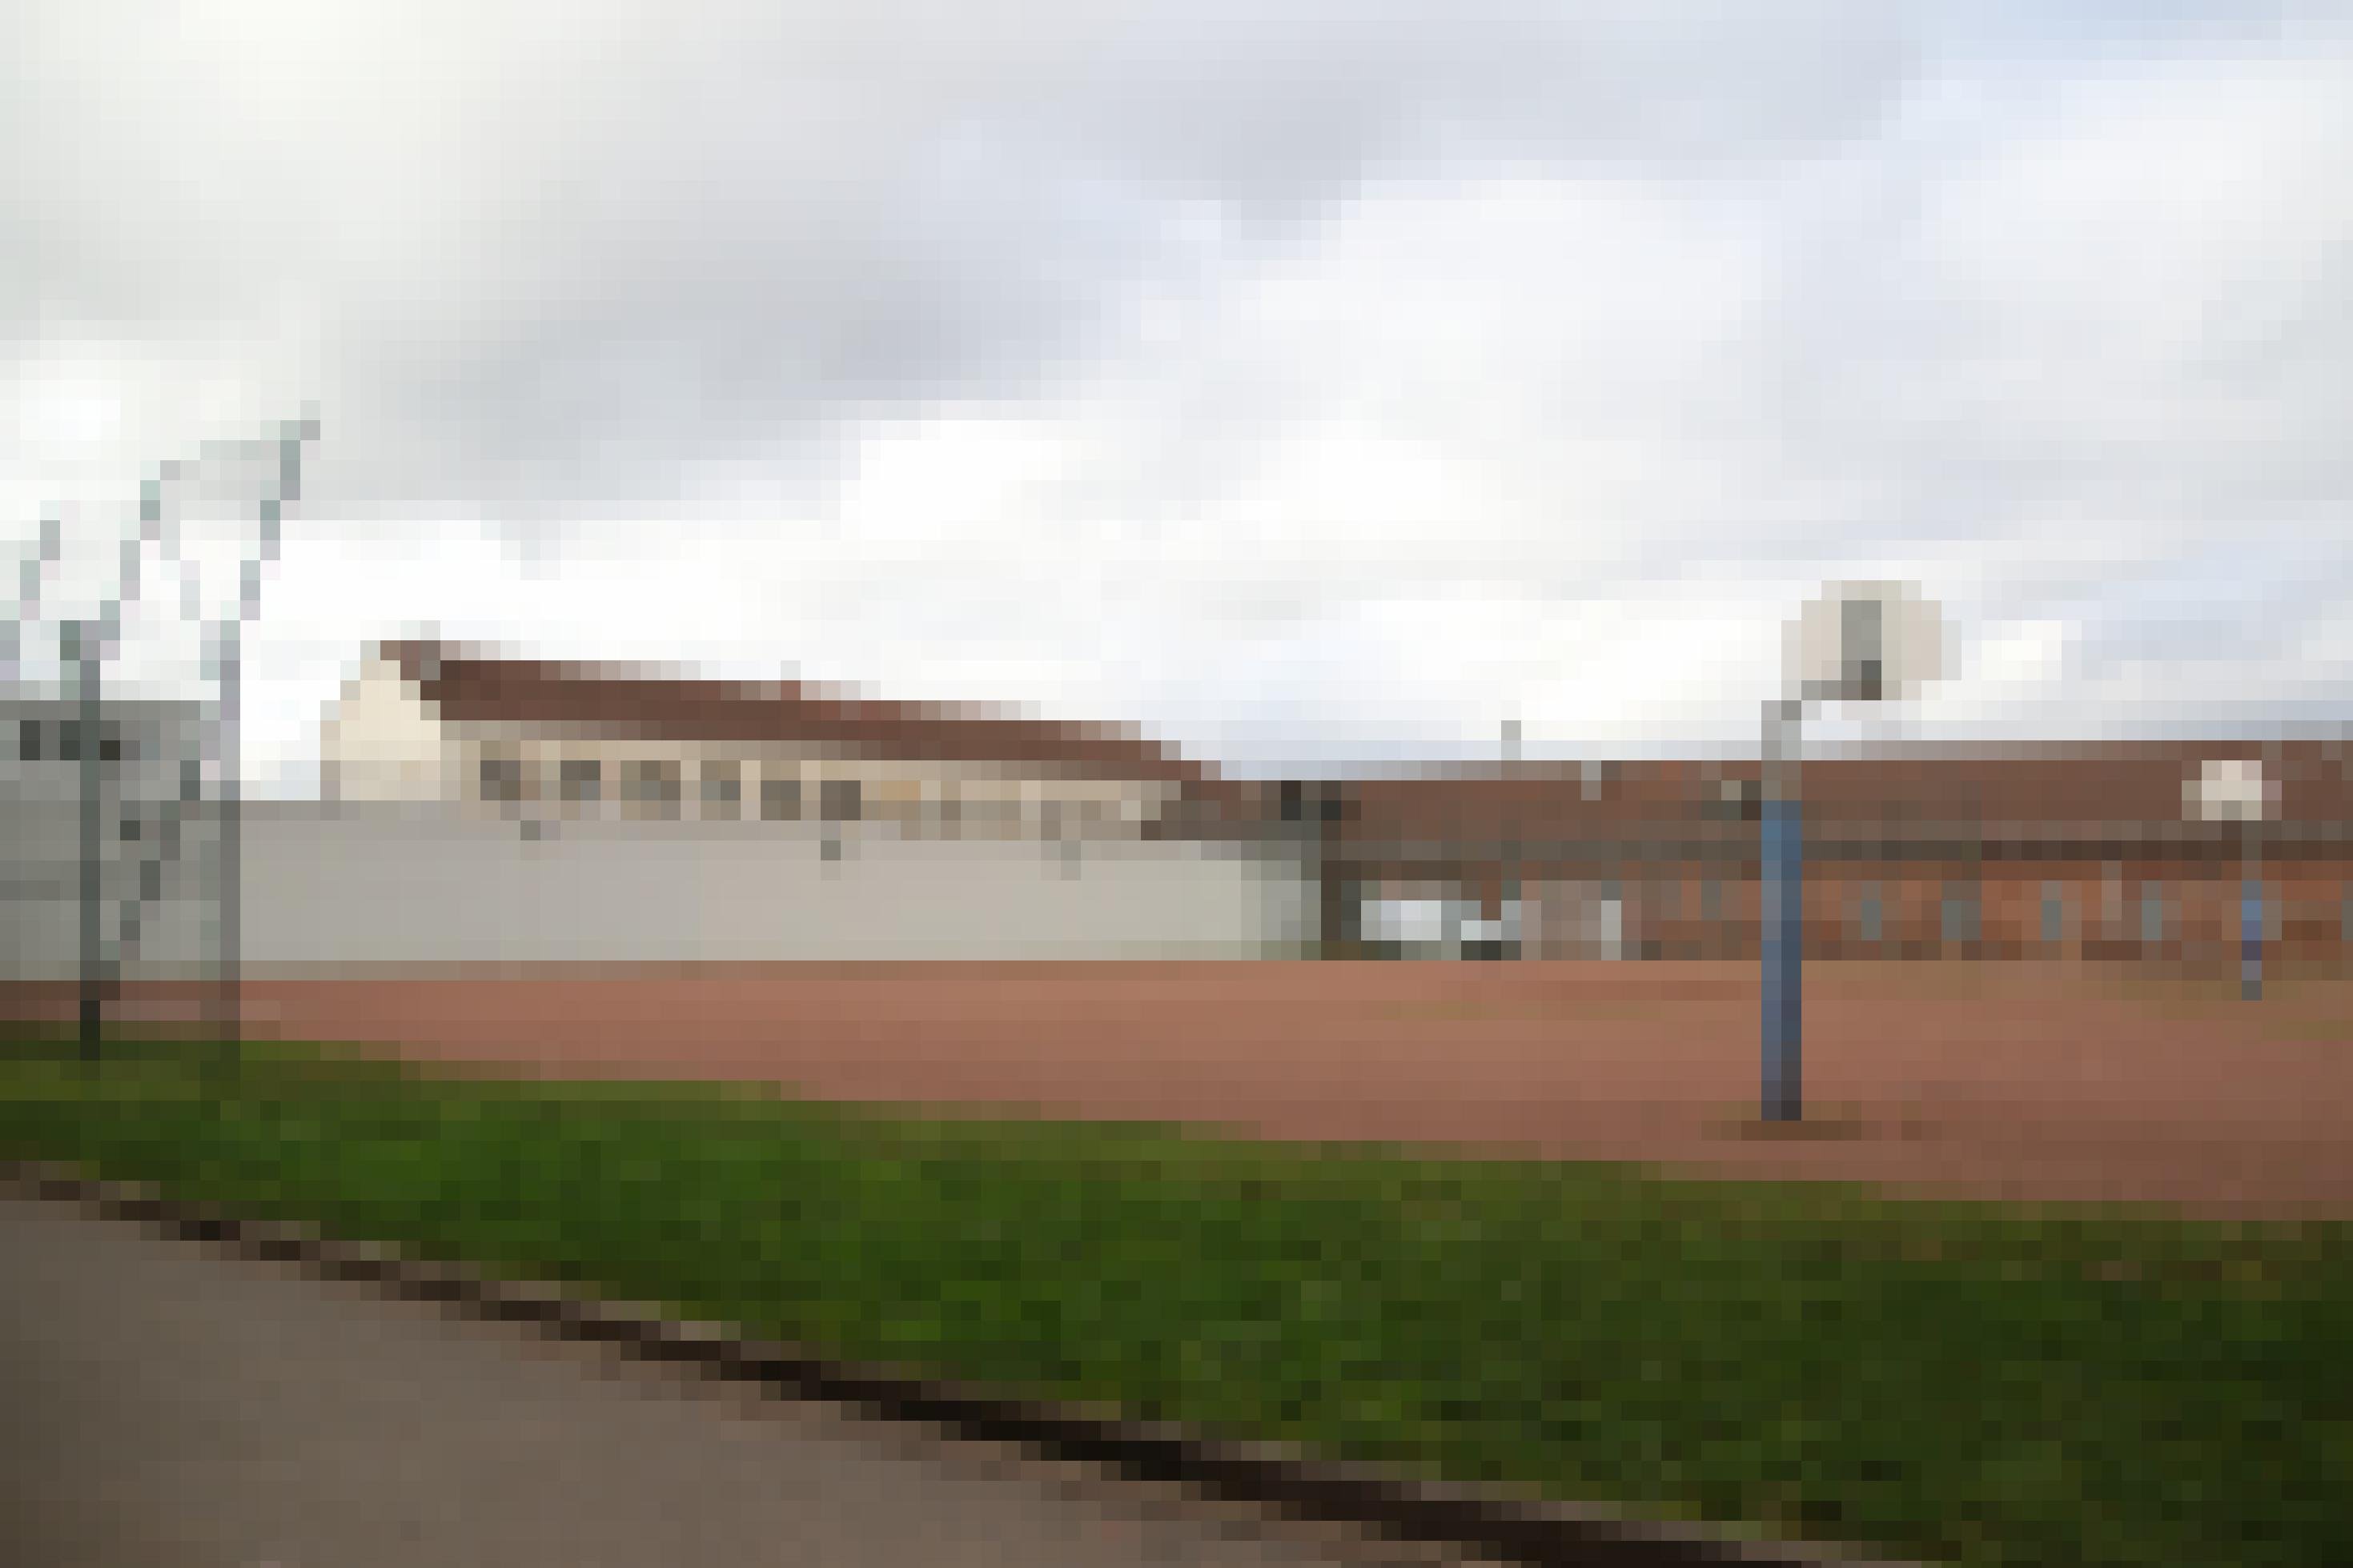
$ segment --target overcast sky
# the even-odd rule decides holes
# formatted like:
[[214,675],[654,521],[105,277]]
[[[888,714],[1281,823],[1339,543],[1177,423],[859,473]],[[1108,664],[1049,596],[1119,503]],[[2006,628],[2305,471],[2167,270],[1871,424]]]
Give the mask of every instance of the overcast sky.
[[[427,629],[549,657],[651,661],[1135,724],[1243,773],[1490,756],[1509,717],[1532,757],[1750,752],[1788,619],[1825,578],[1914,579],[1950,621],[1947,678],[1880,726],[1905,734],[2101,736],[2353,712],[2353,6],[2030,2],[1206,4],[426,0],[379,7],[256,1],[20,0],[0,23],[0,512],[19,554],[54,506],[69,541],[47,610],[94,587],[149,465],[317,403],[322,431],[248,644],[248,764],[274,788],[304,786],[320,711],[370,638]],[[135,638],[132,664],[167,678],[186,647]],[[227,519],[227,488],[190,500],[192,524]]]

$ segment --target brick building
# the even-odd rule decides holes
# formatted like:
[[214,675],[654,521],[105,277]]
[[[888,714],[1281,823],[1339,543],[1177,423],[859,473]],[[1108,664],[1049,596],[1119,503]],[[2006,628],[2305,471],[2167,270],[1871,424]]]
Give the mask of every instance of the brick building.
[[[405,642],[380,646],[326,721],[322,773],[330,800],[444,800],[501,817],[819,821],[832,830],[922,837],[1196,839],[1243,843],[1302,869],[1313,883],[1318,950],[1330,954],[1677,958],[1754,956],[1758,947],[1758,764],[1754,761],[1517,763],[1394,777],[1242,782],[1127,732],[921,705],[849,699],[802,686],[660,679]],[[2274,953],[2285,960],[2339,958],[2353,932],[2353,772],[2342,740],[2222,742],[2101,742],[1817,758],[1803,764],[1808,952],[1823,957],[2222,958],[2236,952],[2242,879],[2259,874]],[[2263,821],[2208,821],[2200,803],[2218,767],[2259,773]]]
[[[2336,958],[2353,934],[2353,774],[2341,742],[2112,743],[1817,759],[1803,765],[1808,952],[1824,957],[2203,958],[2236,953],[2242,878],[2261,877],[2266,927],[2281,958]],[[1491,768],[1421,776],[1297,783],[1260,788],[1256,809],[1304,829],[1317,862],[1326,952],[1651,958],[1754,956],[1758,943],[1758,764],[1748,763],[1630,762]],[[2209,820],[2200,807],[2219,767],[2260,776],[2268,821]]]

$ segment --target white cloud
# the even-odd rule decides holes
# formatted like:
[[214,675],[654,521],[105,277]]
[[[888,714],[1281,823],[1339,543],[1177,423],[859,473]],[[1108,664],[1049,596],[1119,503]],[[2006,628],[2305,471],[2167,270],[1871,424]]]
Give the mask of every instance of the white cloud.
[[1913,576],[1949,610],[1964,659],[1917,722],[2084,730],[2353,696],[2343,649],[2353,337],[2342,281],[2353,261],[2353,55],[2342,32],[2285,22],[2268,38],[2191,22],[2137,33],[2103,10],[1668,6],[1535,24],[1310,9],[1282,22],[1034,5],[881,16],[721,5],[683,27],[657,7],[435,6],[377,16],[275,5],[187,14],[165,27],[100,5],[37,6],[15,107],[0,110],[0,310],[29,345],[0,392],[16,439],[0,482],[15,537],[66,494],[80,533],[123,510],[142,463],[322,397],[310,504],[264,599],[252,752],[273,773],[300,773],[305,711],[363,639],[425,622],[561,656],[676,660],[1152,724],[1198,751],[1257,766],[1491,751],[1501,718],[1522,717],[1530,754],[1753,746],[1756,704],[1774,688],[1780,622],[1821,578]]

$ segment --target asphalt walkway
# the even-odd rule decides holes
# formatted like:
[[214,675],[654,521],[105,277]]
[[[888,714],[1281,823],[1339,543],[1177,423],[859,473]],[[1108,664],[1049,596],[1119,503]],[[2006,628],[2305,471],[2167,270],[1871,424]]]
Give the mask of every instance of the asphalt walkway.
[[1337,1533],[818,1406],[759,1396],[599,1351],[211,1251],[40,1200],[4,1196],[0,1210],[0,1562],[26,1568],[685,1568],[766,1564],[1054,1568],[1443,1561]]

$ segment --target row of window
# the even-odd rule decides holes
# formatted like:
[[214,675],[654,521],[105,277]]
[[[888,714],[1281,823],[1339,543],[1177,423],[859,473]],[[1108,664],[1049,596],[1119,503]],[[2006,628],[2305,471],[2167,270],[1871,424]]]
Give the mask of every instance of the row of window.
[[[2142,882],[2132,908],[2131,930],[2141,944],[2157,945],[2179,938],[2179,901],[2168,883]],[[1974,887],[1964,884],[1944,889],[1937,904],[1939,937],[1946,942],[1963,944],[1981,941],[1981,904]],[[2067,885],[2052,881],[2043,885],[2039,911],[2038,933],[2045,946],[2063,946],[2076,931]],[[1886,905],[1883,891],[1877,884],[1863,884],[1852,903],[1852,933],[1864,943],[1880,943],[1886,936]],[[1700,921],[1712,923],[1723,921],[1723,880],[1708,878],[1700,884]],[[1681,883],[1670,880],[1658,885],[1656,912],[1662,920],[1680,919]],[[2277,938],[2282,910],[2277,899],[2265,899],[2261,914],[2267,940]],[[2342,892],[2339,916],[2340,929],[2353,941],[2353,885]],[[1610,900],[1621,896],[1617,883],[1604,885],[1601,897]]]
[[[633,761],[620,764],[617,784],[621,803],[674,816],[682,801],[682,771],[679,764],[655,761]],[[703,817],[739,817],[743,812],[742,775],[737,768],[707,764],[698,776],[698,796]],[[557,798],[573,805],[595,804],[605,798],[605,766],[598,759],[565,759],[558,763]],[[526,796],[526,769],[520,759],[490,757],[480,762],[480,788],[484,800],[504,804],[521,803]],[[797,779],[761,780],[758,806],[761,820],[797,821],[804,816],[803,786]],[[862,787],[858,780],[828,780],[819,784],[818,816],[825,821],[857,821],[863,814]]]
[[[2154,946],[2179,938],[2179,903],[2166,883],[2151,881],[2140,885],[2131,928],[2140,943]],[[1963,943],[1979,940],[1979,903],[1973,890],[1962,888],[1947,889],[1940,902],[1940,929],[1944,941]],[[2077,928],[2065,884],[2045,883],[2039,909],[2039,935],[2043,944],[2056,947],[2069,940]],[[1855,932],[1865,943],[1883,941],[1883,911],[1882,894],[1876,887],[1867,887],[1856,899]],[[2274,899],[2263,898],[2259,913],[2266,938],[2277,938],[2282,905]],[[2353,887],[2342,893],[2339,913],[2340,928],[2353,938]]]
[[[26,718],[18,723],[18,758],[25,762],[79,762],[82,755],[82,723],[78,720],[50,721]],[[111,763],[136,757],[139,748],[117,721],[100,720],[98,731],[98,753],[100,761]]]

